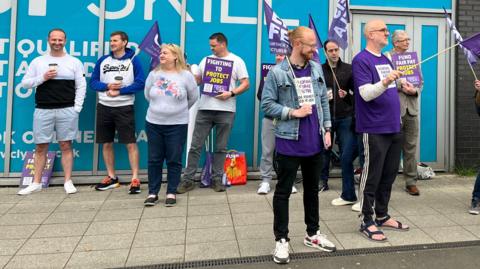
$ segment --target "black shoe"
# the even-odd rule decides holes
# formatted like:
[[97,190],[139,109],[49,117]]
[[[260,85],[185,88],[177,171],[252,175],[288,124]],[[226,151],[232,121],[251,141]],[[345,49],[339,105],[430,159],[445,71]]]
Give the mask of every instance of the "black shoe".
[[166,198],[165,202],[165,206],[167,207],[171,207],[175,206],[176,202],[176,198]]
[[100,191],[104,191],[110,189],[116,188],[120,186],[118,177],[117,177],[114,179],[108,176],[106,176],[102,181],[102,182],[96,185],[95,188],[96,190]]
[[158,196],[156,195],[151,194],[151,196],[150,194],[144,202],[144,205],[147,206],[154,206],[158,201]]
[[191,180],[185,180],[181,181],[177,188],[176,192],[179,194],[182,194],[192,190],[195,188],[195,183]]
[[472,199],[471,208],[470,206],[469,212],[470,214],[475,215],[479,215],[480,213],[480,199]]
[[213,180],[212,183],[212,189],[216,192],[222,192],[226,191],[226,188],[221,181],[215,180]]
[[329,190],[329,188],[328,183],[324,183],[319,189],[319,192],[323,192]]
[[141,188],[140,190],[141,183],[139,179],[132,179],[131,183],[129,187],[129,194],[137,194],[141,193]]

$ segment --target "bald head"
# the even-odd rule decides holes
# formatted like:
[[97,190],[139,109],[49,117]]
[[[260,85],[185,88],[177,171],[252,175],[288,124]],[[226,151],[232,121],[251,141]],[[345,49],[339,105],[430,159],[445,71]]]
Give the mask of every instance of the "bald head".
[[379,29],[383,28],[381,27],[386,27],[385,24],[385,22],[381,20],[372,20],[367,22],[364,28],[364,33],[365,37],[368,37],[368,34],[372,31]]
[[378,53],[380,53],[383,47],[389,44],[388,43],[389,32],[387,27],[384,21],[380,20],[372,20],[367,22],[364,29],[364,34],[367,41],[366,48],[371,51]]

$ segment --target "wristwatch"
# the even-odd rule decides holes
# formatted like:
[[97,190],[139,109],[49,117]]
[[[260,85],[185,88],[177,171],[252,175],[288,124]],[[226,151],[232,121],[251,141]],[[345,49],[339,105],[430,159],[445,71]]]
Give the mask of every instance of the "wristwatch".
[[230,91],[231,95],[231,97],[234,97],[236,94],[232,91]]

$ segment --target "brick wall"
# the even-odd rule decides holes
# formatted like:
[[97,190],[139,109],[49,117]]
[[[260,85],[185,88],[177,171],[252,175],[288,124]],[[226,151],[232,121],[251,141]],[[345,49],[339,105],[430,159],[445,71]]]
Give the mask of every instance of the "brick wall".
[[[480,164],[480,118],[476,113],[473,101],[474,88],[473,87],[474,77],[464,55],[463,51],[457,49],[456,54],[456,74],[455,97],[455,119],[456,123],[455,134],[455,158],[457,166],[469,167],[473,167]],[[456,22],[457,28],[464,38],[468,37],[477,32],[480,32],[480,0],[459,0],[457,3],[457,15]],[[474,69],[480,80],[480,61]]]

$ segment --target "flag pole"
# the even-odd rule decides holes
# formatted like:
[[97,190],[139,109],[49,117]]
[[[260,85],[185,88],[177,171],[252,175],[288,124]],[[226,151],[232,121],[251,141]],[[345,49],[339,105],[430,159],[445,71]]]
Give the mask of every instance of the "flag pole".
[[449,50],[450,50],[460,45],[460,43],[456,43],[456,44],[445,49],[427,58],[416,64],[410,66],[403,71],[406,71],[417,68],[417,67],[426,62]]
[[470,68],[475,79],[476,80],[478,80],[477,76],[472,65],[468,59],[467,60],[468,64]]

